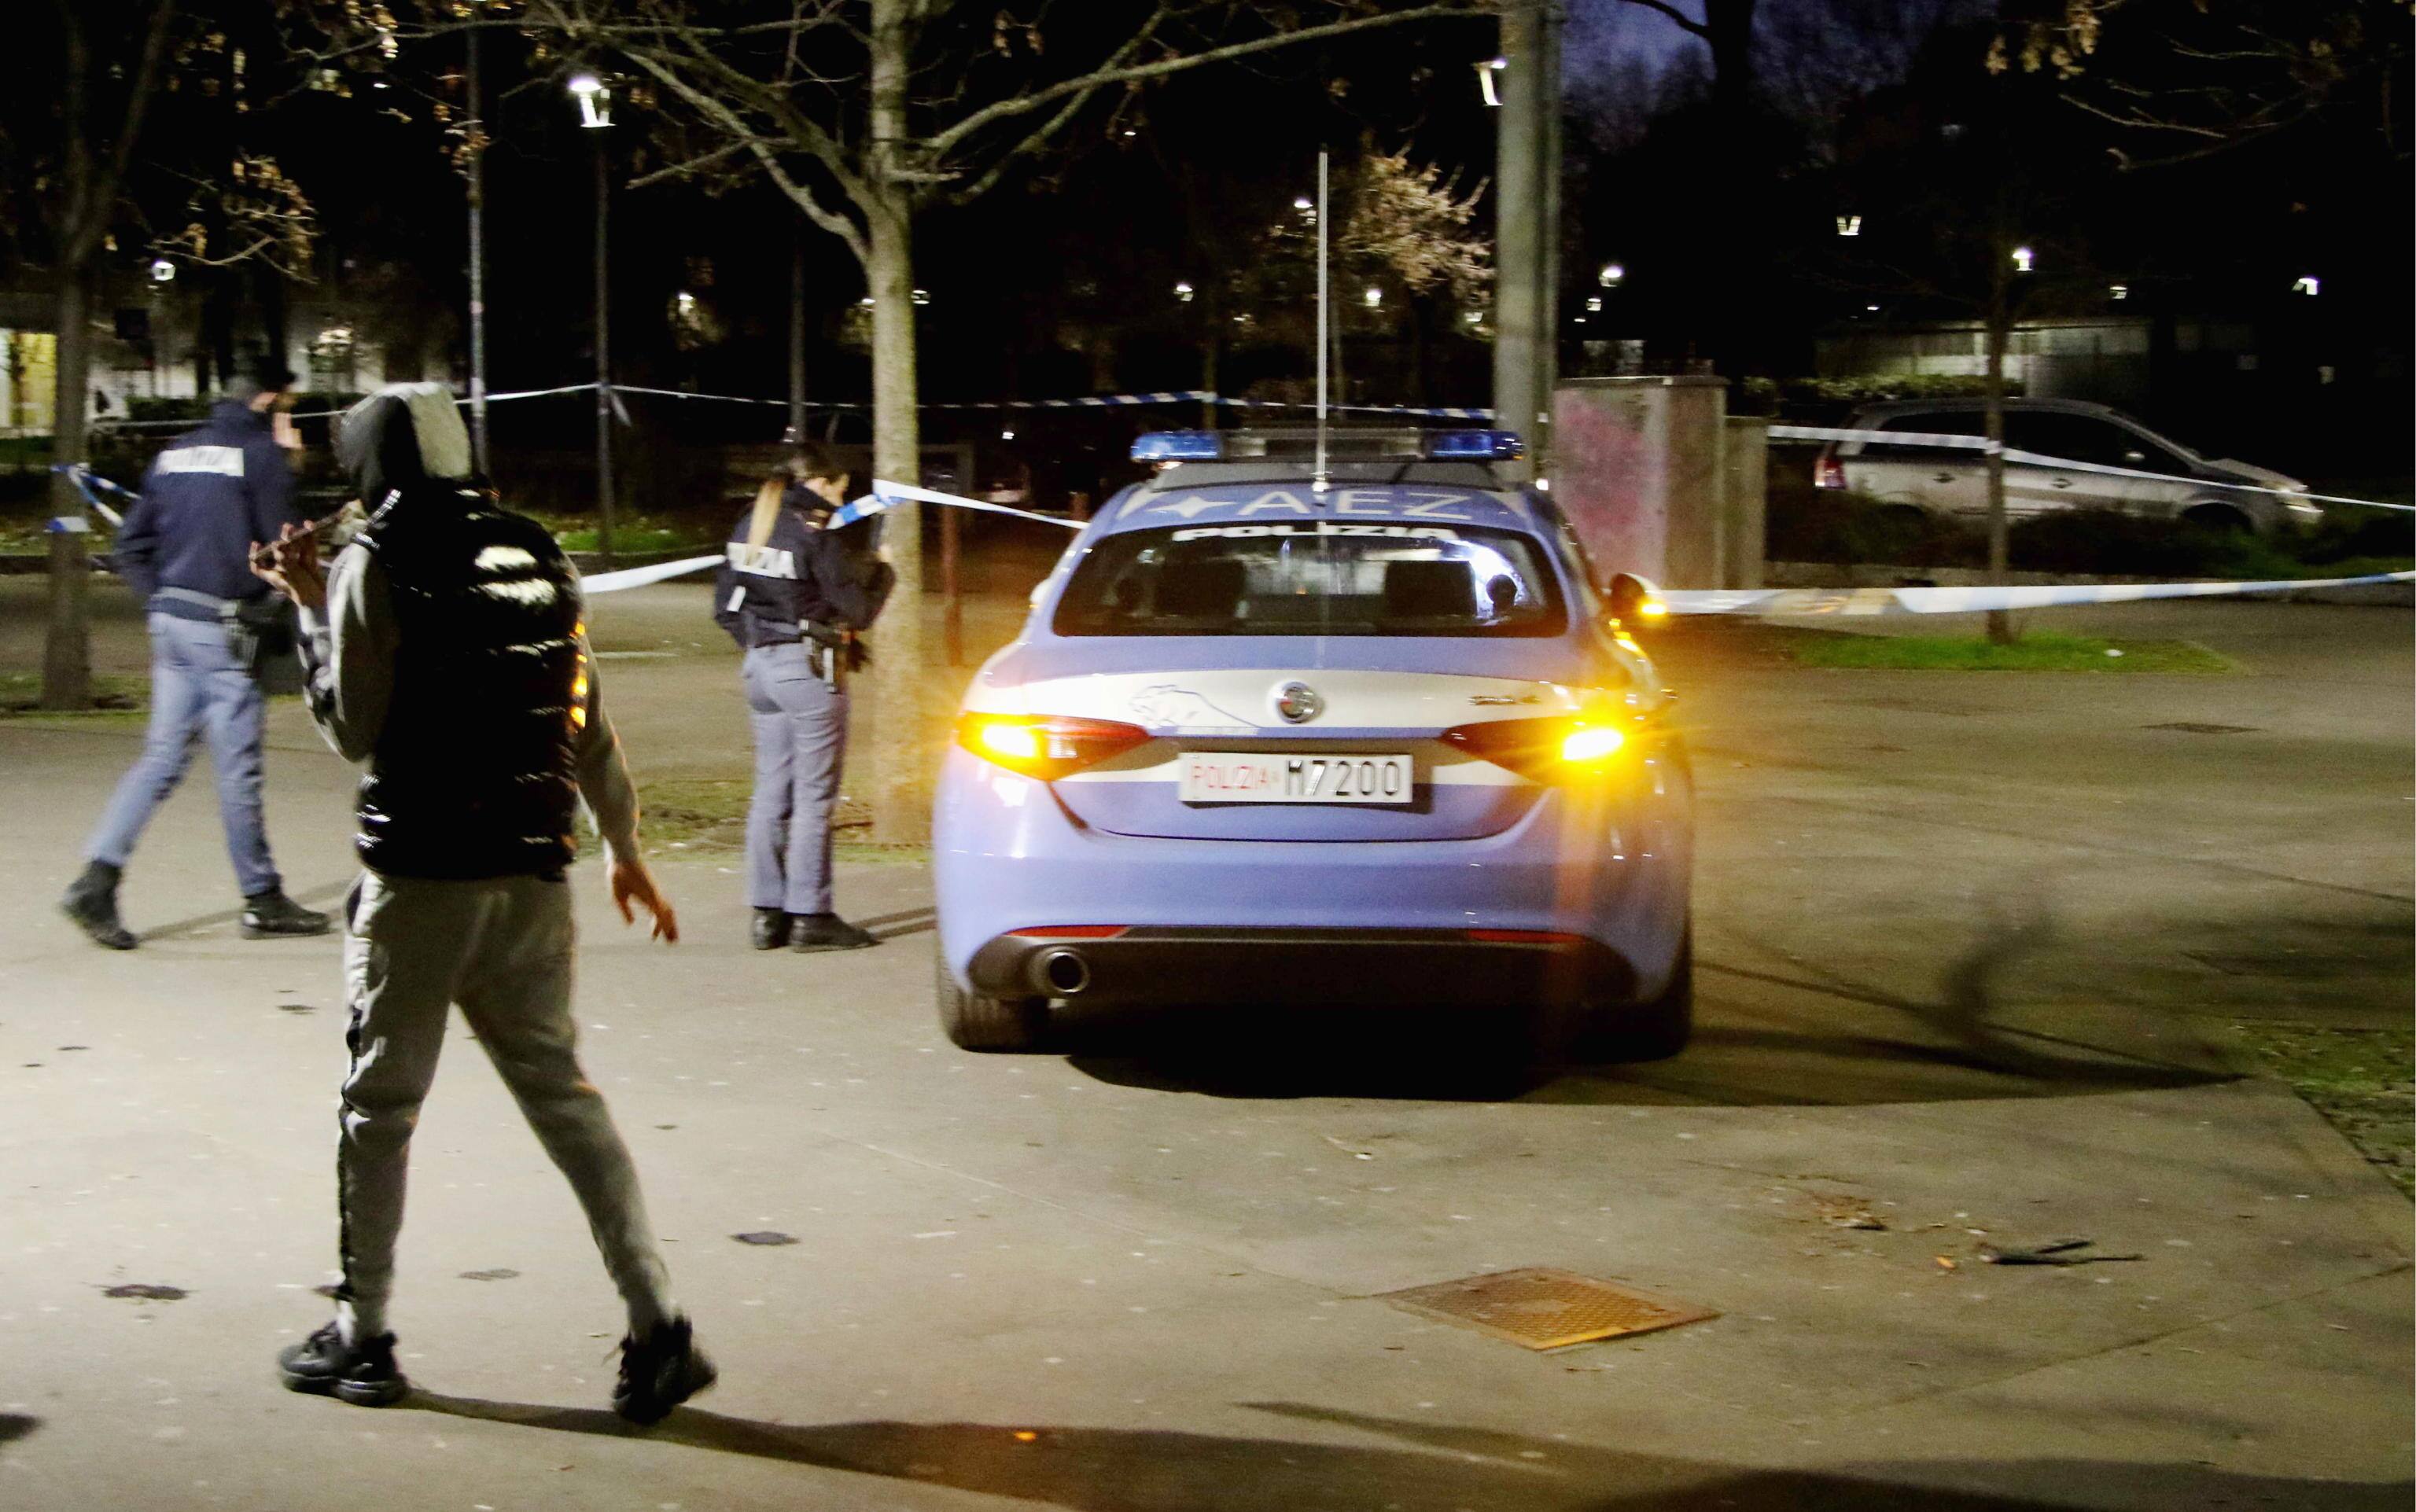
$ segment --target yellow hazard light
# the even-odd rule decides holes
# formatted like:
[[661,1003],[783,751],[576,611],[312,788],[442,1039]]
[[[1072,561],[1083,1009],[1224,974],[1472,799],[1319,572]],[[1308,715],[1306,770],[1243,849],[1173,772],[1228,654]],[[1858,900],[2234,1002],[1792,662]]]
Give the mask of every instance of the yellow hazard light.
[[1608,726],[1579,726],[1564,736],[1561,747],[1561,759],[1565,762],[1582,764],[1600,760],[1617,754],[1625,745],[1625,736],[1620,729]]

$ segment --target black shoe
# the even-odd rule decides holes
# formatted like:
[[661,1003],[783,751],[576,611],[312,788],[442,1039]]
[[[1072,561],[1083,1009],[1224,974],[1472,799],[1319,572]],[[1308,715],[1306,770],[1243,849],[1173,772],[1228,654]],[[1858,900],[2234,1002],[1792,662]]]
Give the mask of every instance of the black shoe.
[[247,938],[313,936],[328,932],[331,916],[300,907],[277,888],[264,892],[247,897],[241,918],[241,935]]
[[683,1317],[657,1325],[642,1340],[624,1338],[619,1377],[612,1398],[614,1411],[625,1419],[641,1425],[659,1422],[677,1405],[714,1385],[718,1375],[710,1360],[693,1342],[691,1323]]
[[794,915],[789,943],[798,953],[867,948],[878,943],[877,938],[866,931],[846,921],[834,913]]
[[115,891],[121,873],[119,868],[95,860],[71,884],[60,902],[61,910],[95,942],[110,950],[129,951],[138,947],[138,938],[122,925],[117,910]]
[[760,951],[777,950],[789,942],[791,932],[791,916],[779,909],[757,908],[753,912],[750,927],[750,937],[753,948]]
[[394,1363],[394,1336],[388,1332],[346,1347],[337,1324],[330,1322],[303,1342],[280,1350],[277,1361],[283,1384],[291,1391],[333,1396],[354,1405],[385,1406],[402,1399],[410,1385]]

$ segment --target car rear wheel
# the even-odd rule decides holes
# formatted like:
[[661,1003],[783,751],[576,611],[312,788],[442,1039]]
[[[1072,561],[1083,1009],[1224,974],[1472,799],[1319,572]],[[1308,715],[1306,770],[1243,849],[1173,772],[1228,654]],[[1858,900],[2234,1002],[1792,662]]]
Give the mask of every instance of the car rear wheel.
[[2185,510],[2182,517],[2186,523],[2212,531],[2232,534],[2251,533],[2254,528],[2252,520],[2241,510],[2226,504],[2212,503],[2195,506]]
[[1670,1058],[1685,1049],[1691,1039],[1694,1017],[1694,995],[1691,924],[1681,942],[1669,982],[1658,997],[1620,1012],[1616,1020],[1617,1041],[1625,1059],[1653,1060]]
[[1022,1052],[1038,1048],[1048,1023],[1048,1000],[1034,997],[994,997],[969,992],[958,985],[944,960],[935,956],[937,1006],[941,1025],[947,1038],[961,1049],[990,1052]]

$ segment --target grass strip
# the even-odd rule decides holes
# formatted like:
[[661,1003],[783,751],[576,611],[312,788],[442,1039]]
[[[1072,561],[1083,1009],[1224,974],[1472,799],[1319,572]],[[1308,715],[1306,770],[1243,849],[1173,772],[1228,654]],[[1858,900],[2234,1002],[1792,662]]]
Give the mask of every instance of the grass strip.
[[1782,650],[1796,664],[1823,668],[2202,675],[2234,671],[2233,663],[2202,646],[2182,640],[2109,640],[2049,632],[2030,633],[2011,644],[1999,645],[1980,636],[1899,636],[1799,630],[1788,634]]
[[2234,1025],[2233,1031],[2251,1064],[2288,1085],[2405,1194],[2416,1198],[2416,1080],[2411,1080],[2411,1063],[2416,1063],[2416,1031],[2407,1028],[2336,1028],[2299,1024],[2253,1022]]

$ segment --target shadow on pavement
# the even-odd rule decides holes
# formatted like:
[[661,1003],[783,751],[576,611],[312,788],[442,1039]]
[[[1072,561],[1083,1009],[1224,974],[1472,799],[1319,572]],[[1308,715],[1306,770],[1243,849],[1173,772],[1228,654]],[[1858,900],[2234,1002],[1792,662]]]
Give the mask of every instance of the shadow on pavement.
[[1524,1014],[1416,1010],[1278,1011],[1227,1005],[1139,1012],[1095,1010],[1066,1014],[1058,1030],[1073,1067],[1106,1083],[1232,1098],[1349,1097],[1605,1104],[1679,1101],[1735,1105],[1847,1104],[2080,1095],[2195,1085],[2230,1078],[2227,1070],[2178,1063],[2125,1047],[2129,1025],[2109,1017],[2106,1034],[2082,1037],[2003,1025],[1997,981],[2048,936],[2043,914],[1996,919],[1971,948],[1944,966],[1935,996],[1916,999],[1804,966],[1791,975],[1751,970],[1707,957],[1698,964],[1698,1028],[1690,1049],[1665,1062],[1622,1062],[1615,1023],[1560,1062],[1539,1058]]
[[12,1413],[0,1413],[0,1445],[5,1445],[27,1437],[40,1426],[41,1419],[28,1415]]
[[[1306,1506],[1387,1507],[1412,1512],[1514,1507],[1547,1512],[1710,1512],[1726,1507],[1749,1512],[2025,1512],[2076,1505],[2269,1506],[2332,1512],[2405,1512],[2409,1486],[2289,1481],[2231,1475],[2195,1465],[2035,1461],[1897,1464],[1859,1472],[1765,1471],[1610,1450],[1486,1430],[1382,1418],[1283,1402],[1247,1404],[1272,1415],[1403,1440],[1416,1448],[1330,1445],[1174,1431],[872,1421],[804,1426],[759,1422],[687,1408],[653,1429],[636,1429],[604,1410],[509,1403],[415,1391],[403,1406],[448,1415],[552,1430],[641,1439],[1028,1501],[1084,1512],[1292,1512]],[[2018,1490],[1971,1490],[1946,1488],[1977,1481]]]

